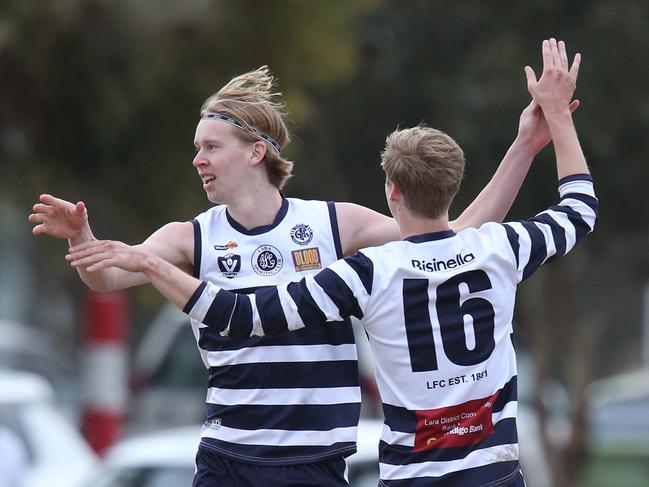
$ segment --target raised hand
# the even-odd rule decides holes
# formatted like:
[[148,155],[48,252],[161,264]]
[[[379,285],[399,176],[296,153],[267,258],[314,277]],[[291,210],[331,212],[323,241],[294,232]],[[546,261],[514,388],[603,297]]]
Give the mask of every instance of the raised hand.
[[[534,154],[538,154],[551,140],[551,136],[548,125],[542,110],[538,103],[533,99],[528,106],[522,111],[519,121],[519,126],[517,138],[525,143],[531,150]],[[580,105],[580,100],[573,100],[569,106],[570,112],[574,112]]]
[[537,80],[534,70],[529,66],[525,67],[528,89],[534,99],[544,111],[565,109],[569,105],[574,93],[581,59],[581,55],[577,53],[574,58],[572,65],[570,67],[564,42],[553,38],[542,41],[543,71],[541,77]]
[[83,202],[79,202],[75,204],[55,197],[48,194],[42,194],[39,199],[41,201],[33,206],[33,213],[29,215],[28,220],[33,223],[38,223],[32,230],[33,235],[46,234],[54,237],[61,238],[74,239],[81,235],[84,228],[88,228],[88,217],[87,210]]

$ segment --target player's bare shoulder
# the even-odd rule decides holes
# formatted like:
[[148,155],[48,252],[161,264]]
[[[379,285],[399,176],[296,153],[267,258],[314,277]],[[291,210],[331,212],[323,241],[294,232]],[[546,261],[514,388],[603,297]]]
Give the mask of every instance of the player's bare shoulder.
[[185,270],[189,269],[193,266],[194,244],[194,225],[189,221],[184,222],[171,222],[166,224],[154,232],[142,245],[155,254],[173,264]]
[[354,203],[344,203],[336,202],[335,205],[341,241],[344,255],[350,255],[362,248],[385,244],[387,242],[399,239],[399,233],[398,226],[392,218],[370,209]]

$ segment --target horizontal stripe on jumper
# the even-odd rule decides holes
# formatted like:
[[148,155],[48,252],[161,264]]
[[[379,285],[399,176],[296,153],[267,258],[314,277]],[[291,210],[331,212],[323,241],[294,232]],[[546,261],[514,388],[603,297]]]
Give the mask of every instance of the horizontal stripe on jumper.
[[206,400],[207,403],[233,406],[245,404],[250,405],[281,405],[288,407],[297,404],[342,404],[360,402],[360,387],[318,388],[294,389],[219,389],[215,387],[209,387]]
[[398,480],[382,480],[382,484],[386,487],[446,487],[450,486],[473,487],[505,487],[514,480],[520,468],[519,462],[515,460],[495,463],[450,473],[437,478],[423,477]]
[[289,346],[273,346],[245,348],[239,350],[217,351],[207,351],[207,362],[210,367],[217,367],[247,364],[282,363],[339,361],[344,360],[357,360],[356,347],[352,344],[333,345],[323,344],[317,345]]
[[[394,465],[380,462],[380,475],[382,480],[393,480],[408,479],[420,477],[428,477],[432,480],[436,477],[441,477],[450,473],[502,462],[517,462],[519,453],[518,444],[504,444],[490,447],[473,451],[463,458],[455,460],[445,461],[429,461],[404,465]],[[492,479],[483,478],[482,482],[475,485],[482,485],[487,484],[491,480],[496,480],[501,477],[496,477]]]
[[297,447],[285,446],[241,445],[204,437],[199,445],[200,449],[237,461],[259,465],[295,465],[325,461],[331,459],[346,457],[356,452],[355,442],[342,442],[327,446],[301,446]]
[[264,353],[270,346],[286,346],[331,345],[338,345],[349,344],[354,345],[355,341],[352,326],[347,320],[346,322],[332,323],[325,327],[319,327],[307,328],[281,335],[245,338],[231,338],[221,336],[219,332],[208,327],[202,327],[198,330],[200,335],[198,344],[201,349],[208,351],[251,349],[257,347],[264,347]]
[[202,438],[212,438],[242,445],[289,446],[330,446],[337,443],[356,442],[357,427],[341,427],[324,431],[312,430],[292,430],[262,429],[250,430],[231,428],[222,425],[219,429],[203,427],[201,434]]
[[209,386],[224,389],[275,389],[298,388],[303,389],[359,386],[358,364],[356,360],[317,362],[279,363],[275,362],[218,367],[209,367]]
[[240,405],[232,406],[213,404],[207,404],[207,416],[209,420],[219,419],[222,425],[232,428],[247,430],[267,429],[288,430],[309,430],[326,431],[342,427],[356,427],[360,413],[360,403],[329,404],[293,405],[289,407],[283,404],[279,405]]

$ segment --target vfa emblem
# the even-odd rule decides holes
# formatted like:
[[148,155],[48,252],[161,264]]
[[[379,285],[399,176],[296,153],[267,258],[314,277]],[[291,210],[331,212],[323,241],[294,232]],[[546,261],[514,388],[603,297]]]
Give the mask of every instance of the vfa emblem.
[[224,277],[229,278],[233,278],[237,276],[241,268],[241,256],[234,254],[230,253],[223,256],[217,258],[218,267]]

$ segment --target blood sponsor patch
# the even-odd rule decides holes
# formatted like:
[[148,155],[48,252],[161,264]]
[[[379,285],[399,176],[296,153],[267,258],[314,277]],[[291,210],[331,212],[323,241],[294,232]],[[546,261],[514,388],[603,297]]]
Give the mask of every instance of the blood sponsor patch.
[[315,270],[322,268],[322,264],[318,247],[303,249],[292,251],[292,257],[296,272]]
[[419,452],[438,448],[459,447],[477,444],[493,433],[494,429],[492,420],[493,404],[499,392],[487,398],[472,400],[459,405],[435,409],[416,411],[417,423],[413,452]]

